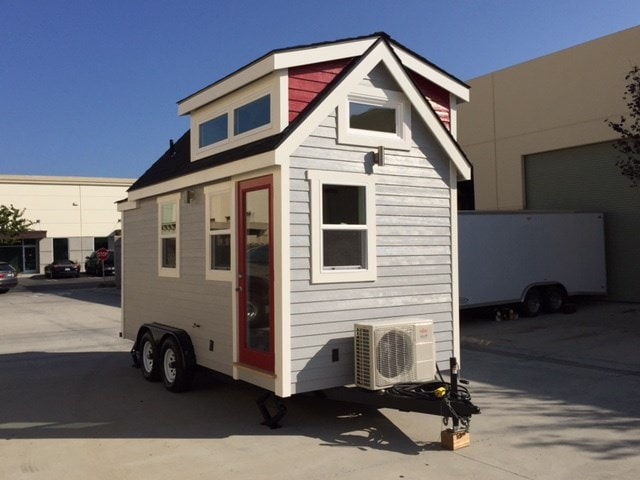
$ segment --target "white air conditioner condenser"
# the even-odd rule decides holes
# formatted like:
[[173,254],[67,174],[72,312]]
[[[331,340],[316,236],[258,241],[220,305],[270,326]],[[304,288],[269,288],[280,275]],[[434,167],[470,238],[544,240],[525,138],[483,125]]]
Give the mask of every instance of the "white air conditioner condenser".
[[435,344],[433,324],[431,320],[404,320],[388,322],[362,322],[354,325],[355,377],[355,382],[358,387],[374,390],[384,389],[399,383],[429,381],[435,379]]

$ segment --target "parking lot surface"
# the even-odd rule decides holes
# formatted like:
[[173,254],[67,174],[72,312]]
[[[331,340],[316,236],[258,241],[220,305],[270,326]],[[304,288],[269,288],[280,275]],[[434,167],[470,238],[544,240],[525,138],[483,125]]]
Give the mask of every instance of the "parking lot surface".
[[158,384],[144,381],[139,371],[131,367],[130,342],[120,339],[120,301],[117,289],[110,285],[83,284],[80,288],[62,280],[23,286],[0,297],[3,331],[0,341],[0,473],[2,479],[245,479],[423,479],[427,478],[520,479],[579,479],[635,478],[640,470],[640,401],[640,304],[583,303],[573,315],[560,314],[502,322],[466,315],[462,323],[462,375],[469,380],[474,401],[483,411],[472,419],[471,446],[454,452],[441,449],[439,440],[442,423],[438,417],[332,402],[311,396],[295,396],[286,400],[288,412],[281,429],[272,430],[260,425],[261,417],[255,404],[260,389],[199,373],[193,391],[173,395]]

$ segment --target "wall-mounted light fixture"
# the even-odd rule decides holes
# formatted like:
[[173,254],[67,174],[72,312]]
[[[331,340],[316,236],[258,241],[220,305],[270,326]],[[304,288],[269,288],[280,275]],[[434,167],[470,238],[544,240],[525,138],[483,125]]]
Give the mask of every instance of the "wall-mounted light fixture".
[[186,203],[189,204],[191,203],[195,200],[196,194],[195,190],[194,190],[191,189],[186,191]]
[[377,164],[380,166],[384,166],[385,164],[385,147],[383,146],[379,146],[377,152],[378,153],[374,152],[374,156],[373,163]]

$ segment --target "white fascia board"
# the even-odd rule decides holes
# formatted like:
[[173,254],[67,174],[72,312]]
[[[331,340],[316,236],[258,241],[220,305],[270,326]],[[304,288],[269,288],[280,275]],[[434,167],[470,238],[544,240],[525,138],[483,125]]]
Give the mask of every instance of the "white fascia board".
[[126,200],[125,201],[121,201],[116,203],[118,212],[123,212],[131,210],[134,210],[138,208],[138,205],[136,201]]
[[437,68],[424,62],[423,60],[419,59],[402,49],[392,45],[394,51],[401,61],[404,66],[420,75],[455,95],[459,99],[465,102],[469,102],[469,87],[457,81]]
[[335,109],[348,94],[354,90],[357,85],[378,63],[383,62],[408,98],[412,106],[423,120],[441,146],[446,151],[462,178],[470,179],[470,167],[461,151],[433,110],[427,105],[427,101],[417,89],[395,57],[384,42],[379,42],[377,46],[363,58],[360,62],[352,71],[304,121],[282,144],[277,150],[279,158],[288,158],[293,152],[312,132],[315,127]]
[[12,175],[0,175],[0,184],[29,184],[60,185],[101,186],[113,186],[130,187],[137,179],[98,177],[73,177],[51,176]]
[[278,69],[290,68],[302,65],[307,65],[360,56],[377,40],[377,37],[348,41],[336,44],[324,45],[313,47],[305,47],[295,50],[287,51],[275,54],[275,58],[274,67]]
[[212,167],[208,169],[196,172],[157,184],[130,192],[128,198],[129,202],[166,194],[174,191],[186,189],[198,185],[213,182],[225,178],[269,167],[276,165],[275,157],[275,151],[270,151],[255,156],[244,158],[225,164]]
[[187,114],[228,94],[268,74],[275,70],[274,63],[275,57],[272,55],[256,63],[255,63],[225,79],[208,87],[197,93],[179,102],[178,103],[178,114],[183,115]]
[[313,47],[303,47],[299,49],[277,52],[241,70],[227,78],[222,80],[183,100],[178,103],[178,115],[185,115],[234,91],[245,86],[274,71],[304,65],[360,56],[372,45],[376,38],[368,38],[336,44]]

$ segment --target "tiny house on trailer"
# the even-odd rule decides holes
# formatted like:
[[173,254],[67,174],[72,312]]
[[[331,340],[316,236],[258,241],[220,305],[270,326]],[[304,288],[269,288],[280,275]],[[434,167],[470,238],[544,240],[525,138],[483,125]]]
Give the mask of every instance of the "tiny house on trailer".
[[[133,350],[147,379],[162,376],[169,390],[183,389],[191,366],[199,365],[266,389],[281,397],[355,383],[354,327],[367,331],[391,328],[392,340],[400,327],[426,338],[420,360],[432,363],[423,375],[433,379],[435,365],[448,369],[450,357],[459,357],[456,233],[456,181],[470,177],[470,167],[456,142],[456,104],[468,100],[468,86],[382,33],[369,36],[274,51],[178,102],[179,115],[190,115],[190,128],[129,188],[128,197],[118,205],[122,216],[122,336],[135,341]],[[404,365],[385,366],[391,379],[400,380]],[[368,379],[364,371],[368,388],[384,388],[385,384]]]

